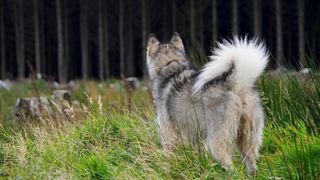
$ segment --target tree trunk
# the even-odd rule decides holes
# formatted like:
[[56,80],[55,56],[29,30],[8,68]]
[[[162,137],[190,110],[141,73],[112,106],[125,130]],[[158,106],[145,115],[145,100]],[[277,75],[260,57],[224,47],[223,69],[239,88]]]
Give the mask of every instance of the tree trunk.
[[168,9],[167,6],[167,1],[162,1],[162,23],[163,29],[162,27],[163,31],[163,39],[165,39],[169,38],[168,31],[169,33],[167,18]]
[[68,1],[66,0],[64,0],[63,3],[62,9],[63,15],[62,14],[63,20],[63,30],[64,46],[65,50],[64,51],[64,67],[65,78],[67,81],[70,73],[69,71],[70,53],[70,44],[71,46],[69,39],[69,22],[68,5]]
[[293,59],[292,50],[292,31],[288,31],[285,35],[286,35],[287,42],[286,43],[288,44],[286,52],[286,57],[289,61],[293,62],[291,60]]
[[16,54],[18,70],[18,79],[23,79],[25,75],[25,49],[24,44],[25,46],[24,37],[24,21],[23,4],[23,0],[16,0],[15,15],[15,27],[16,45]]
[[315,24],[316,25],[312,27],[310,35],[311,41],[311,47],[310,51],[311,51],[310,53],[313,58],[316,59],[317,55],[316,52],[317,54],[317,34],[320,30],[320,23],[319,23],[320,21],[319,21]]
[[130,3],[133,1],[128,1],[128,6],[127,12],[128,16],[127,27],[127,39],[126,48],[127,52],[126,61],[126,75],[129,76],[134,76],[135,72],[134,73],[135,69],[133,58],[133,18],[132,5],[134,5]]
[[305,46],[304,29],[304,0],[299,0],[297,1],[298,17],[298,34],[299,52],[299,64],[301,69],[305,67],[306,66],[305,57]]
[[145,0],[141,0],[142,6],[141,14],[142,18],[142,29],[141,27],[142,33],[142,68],[144,75],[147,75],[146,70],[146,50],[147,34],[147,2],[149,1]]
[[[104,60],[105,78],[109,79],[108,78],[110,77],[109,62],[109,35],[108,31],[109,25],[107,11],[107,5],[106,3],[102,3],[103,5],[103,18],[104,27],[103,25],[104,32],[103,30],[104,42],[104,56],[103,54]],[[104,1],[102,2],[107,2],[105,1]]]
[[196,42],[195,31],[195,13],[194,4],[194,0],[190,0],[190,5],[189,3],[190,7],[190,36],[191,44],[194,45],[192,44]]
[[89,77],[89,70],[88,65],[89,67],[88,60],[88,32],[87,27],[88,29],[87,20],[87,9],[88,3],[87,5],[87,0],[81,0],[80,3],[80,20],[81,26],[80,24],[81,36],[81,53],[82,71],[82,76],[84,80],[87,80]]
[[[275,30],[274,24],[273,26],[274,20],[274,18],[268,18],[268,22],[267,23],[268,25],[266,31],[267,29],[267,35],[270,37],[266,38],[266,44],[270,45],[269,46],[270,51],[274,50],[275,52],[275,48],[274,48],[276,45],[275,41],[276,41],[275,37],[274,39],[273,36],[275,33],[274,28]],[[271,8],[270,6],[268,10],[272,11],[275,8],[273,7]]]
[[123,4],[123,0],[119,0],[119,42],[120,50],[119,48],[120,58],[120,75],[125,75],[125,62],[124,39],[124,22],[123,15],[124,17]]
[[40,46],[41,68],[41,72],[44,76],[45,75],[47,74],[47,70],[46,65],[47,65],[47,61],[46,57],[47,57],[46,51],[45,34],[44,15],[44,6],[43,1],[40,1],[39,4],[39,22]]
[[64,56],[64,47],[63,28],[63,24],[62,11],[62,7],[61,0],[56,0],[56,4],[57,28],[57,32],[58,50],[58,78],[60,83],[65,83],[67,82],[66,75],[65,76],[66,71],[64,61],[65,61]]
[[40,42],[40,34],[39,17],[39,0],[35,0],[33,1],[34,5],[34,11],[33,9],[34,15],[34,36],[35,52],[36,70],[37,75],[40,74],[41,74],[41,59]]
[[198,32],[199,42],[201,49],[204,49],[204,23],[203,18],[204,20],[203,13],[203,3],[201,1],[197,1],[198,13],[198,20],[199,18],[198,25]]
[[[317,40],[318,44],[317,47],[320,48],[320,34],[318,30],[318,33]],[[320,51],[316,51],[317,53],[315,56],[319,58],[320,58]]]
[[1,38],[1,69],[0,68],[1,72],[1,78],[3,79],[7,78],[6,75],[6,52],[5,29],[5,23],[3,2],[2,0],[0,10],[1,10],[0,19],[1,27],[0,25],[1,30],[0,35],[1,35],[0,39]]
[[253,0],[253,19],[254,17],[253,22],[254,20],[253,27],[253,32],[255,37],[260,37],[261,35],[261,0]]
[[172,18],[172,28],[173,32],[177,32],[178,31],[177,28],[176,12],[177,10],[175,2],[175,0],[171,0],[171,4]]
[[104,0],[99,0],[98,3],[98,22],[99,44],[99,76],[100,80],[104,80],[104,45],[104,19],[103,12],[105,11],[104,4]]
[[238,35],[239,32],[238,27],[239,26],[238,23],[238,0],[232,0],[232,34],[234,35]]
[[217,0],[212,0],[212,46],[214,47],[216,43],[217,39],[218,29],[217,12]]
[[282,19],[281,4],[280,0],[275,0],[276,18],[276,48],[277,68],[281,68],[279,67],[283,66],[283,46],[282,27]]
[[100,80],[104,80],[109,78],[110,73],[109,72],[109,46],[108,27],[107,5],[105,0],[99,0],[98,3],[98,19],[99,47],[99,76]]

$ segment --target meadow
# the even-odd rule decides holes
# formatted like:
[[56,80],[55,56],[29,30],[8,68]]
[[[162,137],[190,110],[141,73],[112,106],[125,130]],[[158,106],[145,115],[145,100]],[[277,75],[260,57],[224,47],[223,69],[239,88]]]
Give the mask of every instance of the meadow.
[[[258,173],[256,177],[249,176],[239,153],[235,149],[234,156],[234,172],[226,172],[211,156],[204,147],[194,148],[187,144],[183,144],[171,153],[164,153],[161,148],[160,138],[155,120],[155,109],[150,92],[146,89],[130,90],[124,81],[112,80],[106,82],[84,81],[77,81],[76,86],[72,92],[72,98],[80,101],[81,106],[72,118],[46,116],[34,118],[23,117],[13,122],[16,99],[20,97],[34,96],[36,92],[42,95],[50,95],[52,88],[43,81],[38,81],[31,83],[20,83],[13,85],[10,91],[0,89],[0,118],[1,122],[0,135],[0,178],[11,179],[108,179],[112,178],[125,179],[216,179],[224,178],[243,179],[249,178],[264,179],[320,179],[320,139],[319,135],[320,119],[320,81],[319,74],[311,72],[308,76],[290,72],[282,74],[269,73],[260,78],[257,84],[257,88],[262,96],[266,118],[263,147],[258,162]],[[144,80],[142,84],[148,84]]]

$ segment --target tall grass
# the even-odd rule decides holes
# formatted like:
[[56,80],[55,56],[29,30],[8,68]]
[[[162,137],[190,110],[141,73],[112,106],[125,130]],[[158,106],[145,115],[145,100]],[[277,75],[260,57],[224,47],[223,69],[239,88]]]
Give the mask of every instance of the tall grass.
[[308,132],[318,136],[318,133],[320,125],[320,91],[319,87],[320,83],[319,75],[315,73],[312,73],[308,75],[303,75],[295,73],[296,74],[286,74],[278,75],[278,77],[274,77],[274,75],[265,75],[259,82],[259,86],[262,91],[268,119],[270,121],[276,122],[280,124],[289,123],[289,122],[294,126],[298,121],[302,121],[307,126]]
[[[247,170],[238,152],[234,152],[234,172],[226,172],[211,156],[209,152],[204,149],[199,150],[187,144],[179,147],[171,153],[162,152],[160,138],[155,120],[155,112],[150,94],[146,91],[140,90],[134,91],[128,96],[124,82],[114,81],[101,83],[93,82],[77,82],[79,88],[73,92],[73,98],[79,99],[87,116],[81,116],[78,121],[66,123],[64,128],[57,128],[42,124],[35,124],[29,129],[16,129],[11,126],[2,126],[0,130],[0,177],[8,178],[43,179],[105,179],[116,178],[123,179],[127,178],[134,179],[219,179],[223,178],[241,179],[254,178],[247,175]],[[259,171],[257,179],[275,178],[294,179],[320,179],[320,140],[318,136],[319,124],[319,91],[319,79],[317,73],[311,73],[311,75],[303,76],[297,74],[277,75],[265,74],[258,83],[258,88],[262,95],[266,118],[266,127],[264,131],[264,143],[258,163]],[[14,110],[15,98],[25,96],[30,96],[34,93],[30,84],[16,84],[12,91],[0,90],[0,111],[4,116],[4,123]],[[49,95],[51,90],[42,82],[37,82],[38,88],[42,95]],[[129,111],[128,98],[132,98],[132,103]]]

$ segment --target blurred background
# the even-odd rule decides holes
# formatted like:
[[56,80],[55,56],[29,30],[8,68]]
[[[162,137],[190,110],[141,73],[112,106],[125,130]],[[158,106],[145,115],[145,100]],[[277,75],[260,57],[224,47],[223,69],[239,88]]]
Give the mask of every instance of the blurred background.
[[0,0],[0,79],[23,79],[29,77],[30,73],[41,75],[43,79],[64,83],[73,79],[107,79],[113,77],[120,77],[120,75],[142,77],[145,72],[145,59],[146,39],[150,33],[154,33],[160,41],[169,41],[172,35],[176,31],[180,33],[189,54],[201,48],[205,54],[209,54],[216,41],[225,38],[230,38],[234,34],[262,37],[271,53],[271,61],[268,69],[279,69],[290,66],[297,71],[306,67],[308,58],[318,63],[320,55],[320,0],[181,0],[83,0]]

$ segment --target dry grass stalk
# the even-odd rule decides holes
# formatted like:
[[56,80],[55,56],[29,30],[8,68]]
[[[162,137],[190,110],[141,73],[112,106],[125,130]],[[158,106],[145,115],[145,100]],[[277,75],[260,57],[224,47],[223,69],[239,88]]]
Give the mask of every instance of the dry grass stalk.
[[133,102],[133,91],[131,87],[129,82],[128,82],[126,78],[122,73],[121,77],[124,83],[125,87],[128,97],[127,102],[128,108],[130,113],[132,112]]
[[36,72],[33,67],[29,61],[27,61],[28,66],[30,71],[30,75],[29,75],[32,85],[33,90],[35,97],[37,97],[38,98],[39,108],[40,113],[44,112],[43,111],[42,103],[40,99],[40,93],[35,81],[37,76]]

